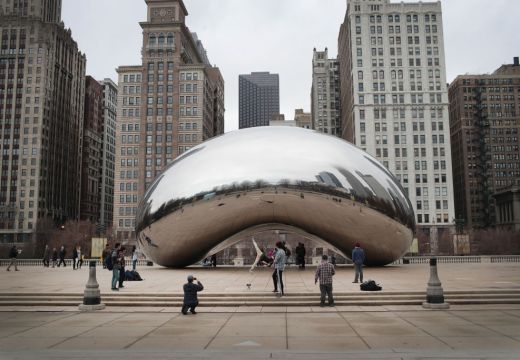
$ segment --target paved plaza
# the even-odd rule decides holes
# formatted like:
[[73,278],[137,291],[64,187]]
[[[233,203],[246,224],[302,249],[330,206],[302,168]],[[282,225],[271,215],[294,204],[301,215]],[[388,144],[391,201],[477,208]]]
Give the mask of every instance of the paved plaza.
[[[520,359],[520,304],[496,305],[456,305],[445,311],[428,311],[419,306],[346,306],[335,308],[303,307],[274,307],[249,309],[245,307],[200,307],[200,314],[183,316],[176,307],[111,307],[95,313],[81,313],[74,307],[0,307],[0,359],[88,359],[92,358],[129,359],[164,359],[168,358],[187,359],[270,359],[502,359]],[[191,268],[180,270],[166,269],[154,266],[138,269],[145,280],[141,282],[127,282],[120,293],[150,294],[159,293],[179,293],[187,274],[193,273],[204,283],[207,293],[271,292],[270,269],[260,269],[252,273],[245,268]],[[69,268],[47,269],[36,267],[22,267],[20,272],[0,272],[0,293],[82,293],[88,277],[88,268],[76,271]],[[440,264],[439,275],[445,291],[477,289],[485,290],[520,289],[520,264]],[[430,269],[427,264],[390,266],[383,268],[367,268],[365,277],[377,280],[383,287],[382,293],[408,290],[425,291]],[[303,272],[291,267],[286,278],[288,292],[315,293],[317,302],[319,291],[314,284],[313,267]],[[352,267],[339,268],[335,281],[335,291],[359,293],[359,285],[352,283]],[[112,294],[109,289],[110,271],[97,269],[102,294]],[[247,290],[246,283],[252,283],[251,290]]]
[[[137,269],[145,281],[139,282],[126,282],[123,293],[180,293],[188,275],[193,274],[203,283],[206,293],[225,293],[270,292],[273,288],[271,275],[273,268],[258,268],[251,273],[248,267],[219,267],[215,268],[191,267],[183,269],[169,269],[157,266],[148,267],[142,266]],[[520,263],[466,263],[464,264],[439,264],[438,273],[444,290],[520,289]],[[2,268],[0,272],[0,292],[82,293],[88,278],[88,266],[84,265],[82,269],[75,271],[69,266],[65,268],[21,267],[19,272],[7,272]],[[370,268],[365,268],[364,280],[373,279],[382,285],[383,293],[387,291],[425,291],[430,272],[428,264],[412,264]],[[287,293],[319,293],[319,288],[314,283],[314,275],[315,267],[308,267],[306,271],[299,271],[295,266],[287,268],[284,274]],[[340,292],[359,292],[359,284],[352,284],[354,275],[352,266],[338,267],[334,282],[334,290]],[[113,272],[97,267],[97,277],[102,293],[111,293],[109,286]],[[248,282],[252,286],[247,289]]]

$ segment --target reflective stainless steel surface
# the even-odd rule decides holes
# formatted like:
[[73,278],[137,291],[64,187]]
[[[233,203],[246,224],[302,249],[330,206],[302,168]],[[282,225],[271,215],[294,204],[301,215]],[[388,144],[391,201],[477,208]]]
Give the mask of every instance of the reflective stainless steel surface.
[[182,267],[189,265],[266,227],[296,230],[309,237],[322,240],[349,257],[356,242],[360,242],[366,251],[366,265],[385,265],[405,254],[411,243],[415,226],[413,209],[403,190],[391,173],[372,157],[344,140],[309,130],[291,127],[258,127],[231,132],[201,144],[176,159],[151,185],[138,209],[136,231],[139,245],[148,258],[163,266]]

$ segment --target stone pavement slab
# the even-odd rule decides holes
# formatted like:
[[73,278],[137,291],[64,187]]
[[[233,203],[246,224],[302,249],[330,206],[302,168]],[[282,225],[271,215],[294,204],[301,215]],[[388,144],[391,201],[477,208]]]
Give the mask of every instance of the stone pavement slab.
[[[251,273],[245,268],[223,267],[212,268],[192,267],[184,269],[170,269],[155,266],[137,268],[144,280],[140,282],[125,282],[125,288],[118,293],[125,294],[166,294],[181,293],[188,274],[193,274],[203,282],[205,289],[203,294],[220,293],[270,293],[272,289],[271,268],[260,268]],[[486,263],[474,264],[438,264],[439,277],[445,291],[466,290],[501,290],[520,289],[520,264],[512,263]],[[74,271],[68,268],[21,267],[21,271],[17,272],[0,271],[0,293],[69,293],[82,294],[88,279],[88,267]],[[374,279],[384,287],[382,293],[400,291],[425,291],[429,277],[429,264],[412,264],[410,265],[394,265],[383,267],[365,269],[365,279]],[[314,268],[310,267],[303,271],[290,267],[284,273],[284,281],[287,293],[310,293],[319,294],[319,287],[314,284]],[[352,266],[338,267],[334,280],[334,292],[359,293],[359,284],[352,284],[353,272]],[[97,267],[97,277],[102,294],[115,295],[110,289],[112,273],[108,270]],[[251,283],[251,291],[246,287],[247,283]]]

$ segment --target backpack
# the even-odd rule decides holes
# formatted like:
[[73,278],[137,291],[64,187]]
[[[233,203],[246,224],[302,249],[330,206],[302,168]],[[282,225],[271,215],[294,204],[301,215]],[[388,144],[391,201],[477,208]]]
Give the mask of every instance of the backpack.
[[360,289],[363,291],[381,291],[382,289],[382,287],[373,280],[368,280],[360,284]]
[[128,281],[142,281],[142,279],[137,271],[132,271],[129,270],[125,271],[125,280]]

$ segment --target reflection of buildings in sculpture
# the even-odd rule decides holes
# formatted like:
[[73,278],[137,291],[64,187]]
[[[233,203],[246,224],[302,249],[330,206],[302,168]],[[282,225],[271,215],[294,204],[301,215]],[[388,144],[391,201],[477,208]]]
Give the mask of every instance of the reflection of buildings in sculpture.
[[329,172],[320,172],[316,177],[319,182],[338,188],[343,188],[343,186],[337,177],[333,174]]
[[369,189],[363,185],[361,181],[352,173],[346,169],[341,168],[337,170],[344,176],[346,180],[350,185],[351,189],[351,193],[357,201],[364,201],[371,195]]
[[356,172],[365,182],[373,193],[374,193],[377,198],[386,200],[390,202],[392,202],[392,198],[390,196],[388,192],[372,175],[366,174],[362,174],[361,172],[357,171]]

